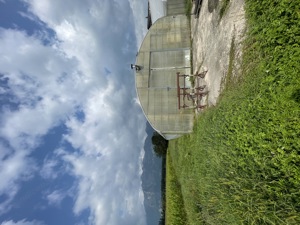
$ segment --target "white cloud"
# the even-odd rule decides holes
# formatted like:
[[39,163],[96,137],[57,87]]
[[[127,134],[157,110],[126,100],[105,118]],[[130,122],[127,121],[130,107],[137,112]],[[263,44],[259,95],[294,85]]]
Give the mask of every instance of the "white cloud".
[[[141,171],[141,151],[145,137],[145,120],[142,115],[129,116],[136,113],[137,107],[133,102],[127,110],[129,111],[118,114],[121,109],[124,93],[122,91],[114,93],[113,89],[109,89],[105,92],[99,92],[84,105],[85,118],[84,122],[77,120],[74,116],[67,124],[71,132],[64,137],[76,148],[81,148],[80,154],[70,154],[66,153],[63,158],[72,165],[72,173],[80,178],[78,185],[78,196],[74,210],[77,214],[86,208],[91,208],[94,216],[93,220],[95,224],[145,224],[145,214],[143,206],[143,196],[140,179]],[[97,98],[99,105],[96,105],[93,103]],[[100,104],[102,107],[103,111],[98,109]],[[113,95],[114,99],[109,98]],[[113,100],[117,103],[112,104]]]
[[5,199],[1,201],[0,208],[0,214],[7,212],[11,207],[10,203],[19,190],[19,184],[21,181],[30,179],[32,175],[36,168],[34,162],[30,158],[26,157],[26,153],[21,150],[14,153],[8,152],[6,146],[5,148],[1,143],[0,148],[0,152],[7,152],[1,157],[0,170],[0,175],[1,179],[0,186],[0,195]]
[[145,0],[143,5],[140,0],[130,0],[129,2],[134,16],[135,18],[135,31],[137,39],[137,47],[139,48],[143,39],[146,34],[147,30],[147,21],[146,17],[148,16],[148,11],[147,0],[146,2]]
[[35,221],[28,221],[24,219],[23,220],[17,221],[16,222],[12,220],[2,222],[1,225],[44,225],[44,223],[39,221],[33,220]]
[[163,6],[167,3],[163,3],[166,1],[160,0],[149,0],[150,4],[152,20],[153,23],[158,19],[166,15],[166,8]]
[[17,142],[20,134],[26,134],[26,141],[30,148],[32,143],[31,138],[41,136],[47,133],[48,129],[56,125],[72,111],[75,105],[80,103],[80,97],[83,90],[80,89],[81,83],[81,72],[76,69],[76,60],[67,58],[61,53],[53,48],[44,46],[40,41],[28,36],[22,32],[10,30],[0,30],[0,35],[1,39],[0,46],[0,50],[2,57],[0,57],[1,71],[5,76],[9,78],[8,85],[20,103],[20,107],[18,111],[5,111],[2,116],[3,125],[1,135],[5,137],[9,140],[14,140],[11,144],[16,148],[22,148],[21,143]]
[[[145,213],[143,205],[143,194],[141,188],[141,165],[145,135],[145,119],[139,107],[135,102],[135,92],[133,75],[129,68],[136,51],[136,41],[133,28],[134,20],[131,9],[134,9],[139,43],[145,33],[145,28],[141,29],[141,24],[146,27],[144,11],[146,2],[131,0],[130,2],[105,0],[75,1],[26,0],[32,14],[53,29],[56,35],[49,44],[44,45],[39,35],[29,36],[22,31],[0,29],[0,71],[8,80],[9,90],[17,100],[18,106],[17,110],[5,109],[0,118],[0,136],[7,141],[7,145],[1,144],[6,156],[1,158],[0,178],[6,180],[0,184],[0,194],[8,194],[7,201],[0,205],[0,215],[4,211],[20,188],[20,180],[29,179],[36,167],[29,156],[40,143],[50,129],[62,123],[67,126],[68,132],[64,137],[77,151],[73,153],[69,151],[56,151],[70,167],[72,175],[78,178],[76,201],[74,212],[78,214],[87,208],[91,211],[91,223],[99,225],[104,224],[145,224]],[[41,170],[40,175],[47,179],[55,179],[55,161],[47,160]],[[48,203],[59,204],[63,197],[62,192],[54,191],[47,195]],[[6,221],[6,224],[25,224],[30,223],[23,220],[18,222]],[[78,120],[76,113],[79,108],[85,117]]]
[[20,188],[20,182],[30,176],[34,171],[34,165],[33,160],[29,158],[30,153],[40,144],[41,137],[47,134],[50,129],[66,119],[68,114],[74,112],[74,108],[84,99],[81,99],[83,90],[77,87],[81,85],[80,79],[80,72],[76,70],[76,60],[67,58],[59,51],[51,47],[44,46],[40,41],[33,37],[29,37],[23,32],[12,30],[8,30],[0,29],[0,73],[9,79],[8,82],[9,89],[4,90],[15,96],[13,101],[18,102],[19,108],[13,111],[8,108],[4,108],[1,114],[0,121],[1,125],[0,134],[1,138],[5,139],[7,143],[1,152],[5,152],[5,156],[1,158],[0,168],[0,174],[3,181],[0,185],[0,194],[6,195],[6,200],[0,204],[0,215],[10,209],[9,205]]
[[61,202],[67,195],[68,194],[61,190],[56,190],[50,193],[46,194],[46,198],[49,204],[52,205],[59,206]]
[[40,175],[45,179],[55,179],[59,175],[60,171],[57,171],[58,161],[53,159],[45,159],[42,167],[40,171]]

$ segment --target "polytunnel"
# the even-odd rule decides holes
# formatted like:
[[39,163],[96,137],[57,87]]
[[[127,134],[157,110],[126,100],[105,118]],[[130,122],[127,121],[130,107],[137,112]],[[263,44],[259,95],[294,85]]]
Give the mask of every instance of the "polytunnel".
[[151,27],[144,39],[137,55],[136,62],[133,66],[136,70],[135,77],[137,94],[144,113],[152,127],[157,131],[165,138],[169,140],[191,132],[193,128],[194,116],[194,109],[193,101],[189,101],[189,96],[185,94],[187,89],[191,89],[191,83],[188,75],[191,75],[191,49],[190,28],[187,16],[183,15],[172,15],[158,19]]

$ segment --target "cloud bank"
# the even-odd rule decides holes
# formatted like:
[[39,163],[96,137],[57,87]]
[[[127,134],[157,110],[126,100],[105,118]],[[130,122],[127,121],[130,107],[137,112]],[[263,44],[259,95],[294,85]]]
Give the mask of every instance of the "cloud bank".
[[[0,186],[0,196],[5,196],[0,204],[0,215],[11,209],[10,203],[21,187],[23,181],[30,180],[32,176],[39,174],[45,179],[56,179],[57,175],[54,169],[57,164],[56,159],[45,160],[41,167],[30,155],[41,145],[51,129],[54,129],[62,124],[67,128],[61,139],[62,143],[68,143],[70,147],[63,146],[52,150],[57,160],[63,160],[65,171],[76,178],[74,214],[79,214],[86,209],[90,210],[90,224],[136,224],[145,225],[145,213],[143,205],[143,193],[141,187],[141,163],[143,155],[143,145],[146,137],[145,128],[145,119],[135,99],[134,77],[129,68],[130,63],[134,62],[137,49],[146,31],[142,27],[146,3],[135,0],[128,1],[96,0],[85,1],[77,0],[56,1],[44,0],[25,0],[29,12],[21,14],[44,26],[46,30],[40,30],[29,36],[24,30],[8,29],[0,28],[0,61],[1,97],[7,100],[1,105],[0,129],[0,176],[2,180]],[[59,191],[54,191],[47,196],[50,204],[59,204],[63,197]],[[8,221],[1,224],[38,224],[37,222],[31,223],[24,220],[18,222]]]

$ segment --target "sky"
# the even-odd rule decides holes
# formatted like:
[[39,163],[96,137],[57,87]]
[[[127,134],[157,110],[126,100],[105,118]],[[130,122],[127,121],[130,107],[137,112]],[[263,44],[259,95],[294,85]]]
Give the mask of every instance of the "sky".
[[166,16],[166,4],[167,0],[149,0],[151,12],[151,18],[153,23],[158,19],[164,16]]
[[146,225],[146,216],[144,205],[144,195],[141,185],[142,163],[144,152],[144,142],[146,138],[146,121],[136,96],[133,72],[130,68],[130,64],[135,62],[135,56],[146,32],[147,0],[0,0],[0,178],[0,225],[80,225],[84,224],[107,225]]

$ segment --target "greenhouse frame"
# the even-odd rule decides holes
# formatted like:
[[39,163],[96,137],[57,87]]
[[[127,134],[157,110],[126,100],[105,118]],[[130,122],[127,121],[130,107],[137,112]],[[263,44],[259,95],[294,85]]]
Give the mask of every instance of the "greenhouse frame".
[[[137,55],[136,64],[132,66],[136,69],[136,88],[140,103],[144,113],[152,127],[165,138],[169,140],[180,136],[184,134],[192,132],[195,113],[195,103],[192,95],[202,95],[197,89],[193,88],[190,80],[191,68],[191,45],[189,19],[184,14],[184,4],[182,5],[183,0],[168,0],[167,5],[167,16],[158,19],[150,28],[144,39]],[[180,7],[175,8],[179,3]]]

